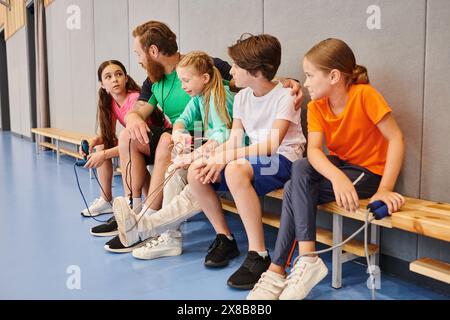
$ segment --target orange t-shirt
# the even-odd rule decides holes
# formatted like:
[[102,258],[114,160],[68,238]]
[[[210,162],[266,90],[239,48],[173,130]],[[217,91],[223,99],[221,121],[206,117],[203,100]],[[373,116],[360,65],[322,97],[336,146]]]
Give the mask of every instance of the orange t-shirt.
[[365,168],[378,175],[382,175],[383,173],[386,161],[388,142],[383,136],[376,125],[383,119],[383,117],[392,111],[384,99],[379,92],[369,85],[360,84],[351,86],[349,92],[348,100],[343,112],[338,116],[333,113],[326,97],[321,99],[311,101],[308,105],[308,132],[321,132],[325,135],[326,145],[331,155],[335,155],[345,161]]

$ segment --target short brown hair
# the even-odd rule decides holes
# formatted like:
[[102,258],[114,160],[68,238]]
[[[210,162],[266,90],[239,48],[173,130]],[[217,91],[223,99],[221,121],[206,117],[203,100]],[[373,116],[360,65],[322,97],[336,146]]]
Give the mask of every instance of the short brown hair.
[[255,76],[259,70],[266,79],[271,80],[274,78],[281,62],[281,45],[279,41],[276,37],[267,34],[253,35],[246,33],[241,36],[237,43],[228,48],[228,53],[235,63],[240,67],[248,71],[251,75]]
[[155,45],[163,55],[170,56],[178,52],[178,48],[176,40],[176,36],[167,25],[161,22],[157,21],[149,21],[145,23],[140,25],[134,29],[133,33],[133,37],[140,37],[140,43],[146,52],[151,45]]

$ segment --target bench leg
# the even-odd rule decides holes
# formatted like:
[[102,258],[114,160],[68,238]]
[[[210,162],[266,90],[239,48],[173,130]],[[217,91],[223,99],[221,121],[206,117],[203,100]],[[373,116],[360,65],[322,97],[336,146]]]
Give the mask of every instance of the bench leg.
[[[379,248],[380,240],[380,228],[378,225],[372,224],[371,223],[370,230],[370,243],[373,244],[377,245]],[[379,266],[379,250],[378,252],[370,256],[370,264],[372,265]]]
[[56,147],[57,151],[56,149],[57,155],[57,163],[59,166],[60,162],[60,145],[59,147],[60,141],[58,140],[56,140]]
[[35,133],[35,137],[36,151],[37,156],[39,153],[39,148],[40,136],[36,134]]
[[[336,289],[341,288],[342,286],[342,246],[333,250],[332,257],[332,287]],[[337,214],[333,214],[333,246],[341,242],[342,242],[343,232],[343,217]]]

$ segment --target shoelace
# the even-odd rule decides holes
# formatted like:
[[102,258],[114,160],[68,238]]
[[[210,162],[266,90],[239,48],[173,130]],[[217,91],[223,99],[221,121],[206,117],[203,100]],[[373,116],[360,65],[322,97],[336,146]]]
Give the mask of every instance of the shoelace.
[[[280,292],[275,290],[273,287],[277,287],[280,288],[280,286],[276,281],[276,280],[271,277],[265,272],[266,273],[263,273],[261,277],[252,290],[253,291],[254,291],[258,288],[268,291],[276,295],[280,293]],[[280,289],[282,289],[287,285],[284,282]],[[271,285],[273,286],[271,288],[270,284]]]
[[307,266],[307,264],[297,258],[294,262],[294,266],[291,271],[287,278],[287,283],[297,283],[300,279],[304,272]]
[[211,253],[212,251],[216,249],[216,248],[219,244],[219,240],[220,239],[216,238],[213,243],[209,246],[207,253]]
[[152,240],[146,244],[146,248],[152,248],[157,246],[163,243],[167,243],[172,237],[171,238],[171,233],[164,233],[157,237],[157,238]]
[[252,270],[253,268],[257,263],[258,257],[254,258],[247,256],[242,266],[243,267],[247,268],[248,270]]

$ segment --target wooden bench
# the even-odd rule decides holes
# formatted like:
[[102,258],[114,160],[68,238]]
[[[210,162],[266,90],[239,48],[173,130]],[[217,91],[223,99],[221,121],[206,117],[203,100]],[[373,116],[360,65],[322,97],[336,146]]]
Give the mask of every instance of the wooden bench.
[[[91,135],[83,134],[55,128],[34,128],[30,131],[35,134],[36,140],[36,153],[39,154],[39,150],[43,147],[50,149],[55,150],[57,154],[57,162],[59,165],[60,159],[60,155],[65,154],[73,157],[78,159],[82,159],[82,156],[76,151],[71,150],[61,147],[60,144],[61,141],[78,146],[80,146],[83,139],[88,140],[94,137]],[[42,141],[38,137],[47,137],[51,139],[51,143]]]
[[[379,265],[380,227],[395,228],[450,242],[450,204],[446,204],[412,198],[405,198],[406,202],[400,211],[381,220],[374,220],[370,226],[370,243],[368,247],[371,265]],[[316,241],[331,246],[339,243],[346,239],[343,234],[343,217],[365,221],[365,209],[370,200],[360,200],[360,209],[355,213],[350,213],[340,207],[334,202],[318,206],[318,210],[333,214],[333,221],[332,232],[318,227]],[[339,289],[342,285],[342,264],[360,257],[364,257],[364,242],[353,239],[342,247],[332,250],[332,287]],[[423,258],[411,263],[410,270],[450,284],[450,264],[427,258]],[[262,217],[263,223],[279,228],[281,215],[268,212],[264,212]],[[233,213],[238,213],[234,202],[221,198],[223,209]],[[282,200],[284,191],[280,189],[266,195],[266,197]]]

